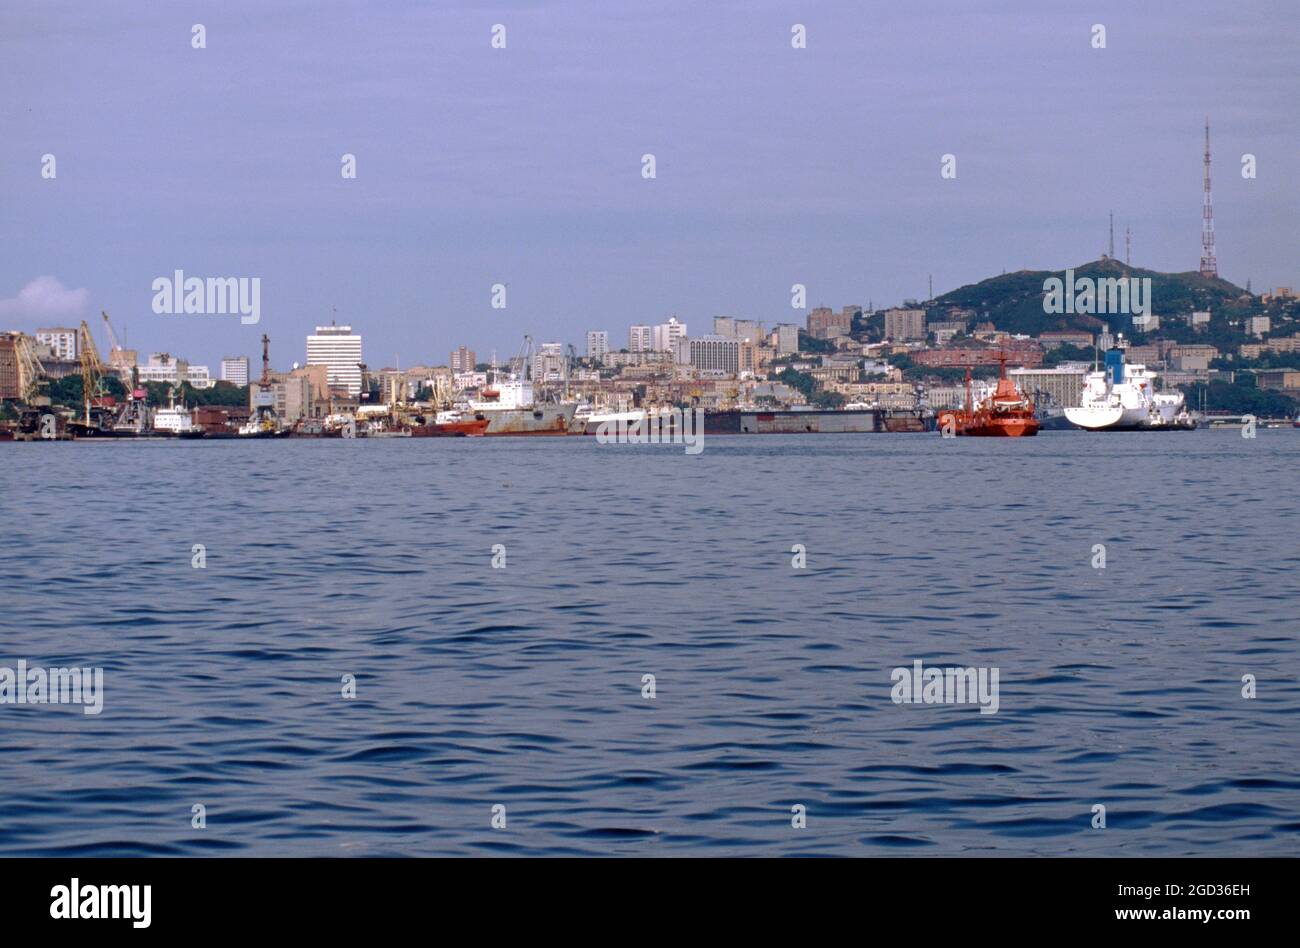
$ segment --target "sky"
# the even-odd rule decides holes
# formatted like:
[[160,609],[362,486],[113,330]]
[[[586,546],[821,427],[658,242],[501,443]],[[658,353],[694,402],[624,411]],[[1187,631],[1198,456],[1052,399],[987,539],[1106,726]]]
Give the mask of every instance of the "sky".
[[[944,291],[1013,269],[1060,269],[1097,258],[1107,248],[1107,213],[1115,211],[1117,255],[1131,226],[1133,264],[1167,272],[1199,265],[1203,123],[1211,117],[1219,267],[1223,277],[1256,290],[1300,283],[1300,20],[1290,2],[955,0],[951,2],[494,2],[81,2],[6,0],[0,7],[0,330],[91,321],[102,350],[109,346],[97,313],[107,309],[126,345],[217,367],[223,355],[259,356],[264,331],[277,369],[305,359],[305,335],[334,318],[360,332],[370,367],[443,363],[456,345],[505,359],[519,351],[525,335],[583,346],[587,329],[608,329],[613,347],[627,346],[627,326],[681,319],[698,335],[719,315],[802,323],[790,286],[806,285],[808,306],[887,305]],[[260,278],[261,322],[247,326],[235,315],[155,314],[153,281],[181,269],[187,276]],[[1244,153],[1256,155],[1257,178],[1241,177]],[[342,155],[356,155],[356,178],[342,177]],[[956,178],[940,176],[943,155],[956,156]],[[505,309],[491,307],[495,283],[507,286]],[[192,25],[204,25],[206,48],[192,48]],[[793,25],[806,27],[806,48],[792,48]],[[505,26],[505,49],[492,48],[493,25]],[[643,154],[655,155],[655,178],[643,178]],[[1093,48],[1094,24],[1105,26],[1105,49]],[[43,177],[44,155],[55,155],[55,178]]]

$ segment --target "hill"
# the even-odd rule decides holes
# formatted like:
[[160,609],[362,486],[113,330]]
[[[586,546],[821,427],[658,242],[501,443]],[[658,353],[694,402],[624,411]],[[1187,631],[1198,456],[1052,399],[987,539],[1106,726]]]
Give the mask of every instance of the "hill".
[[[938,297],[929,307],[931,320],[943,319],[946,311],[955,308],[971,310],[976,314],[973,322],[992,322],[999,330],[1034,335],[1047,331],[1081,330],[1095,333],[1104,327],[1130,334],[1134,331],[1131,316],[1044,312],[1045,282],[1050,278],[1064,279],[1065,271],[1035,271],[1021,270],[958,288]],[[1196,272],[1168,273],[1127,266],[1118,260],[1104,258],[1073,267],[1075,278],[1086,277],[1096,280],[1129,277],[1151,279],[1151,312],[1162,319],[1161,334],[1172,335],[1170,322],[1195,310],[1211,311],[1211,336],[1226,328],[1228,322],[1263,310],[1257,298],[1226,280],[1205,277]]]

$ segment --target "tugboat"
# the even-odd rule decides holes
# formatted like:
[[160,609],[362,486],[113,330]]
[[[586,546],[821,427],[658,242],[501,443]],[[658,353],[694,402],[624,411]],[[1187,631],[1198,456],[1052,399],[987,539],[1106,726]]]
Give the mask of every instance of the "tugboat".
[[937,420],[940,432],[952,431],[959,436],[1000,437],[1022,437],[1035,436],[1040,427],[1033,402],[1017,388],[1015,382],[1006,376],[1006,355],[1003,351],[999,354],[1000,376],[994,392],[975,407],[971,393],[971,376],[969,366],[966,375],[966,407],[959,410],[945,410],[939,413]]

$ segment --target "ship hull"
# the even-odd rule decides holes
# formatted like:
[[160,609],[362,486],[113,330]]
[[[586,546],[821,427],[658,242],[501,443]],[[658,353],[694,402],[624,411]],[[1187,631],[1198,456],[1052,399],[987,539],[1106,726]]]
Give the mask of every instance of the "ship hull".
[[1166,420],[1162,414],[1153,415],[1146,410],[1137,408],[1127,409],[1116,406],[1105,407],[1081,407],[1065,409],[1067,419],[1077,427],[1090,431],[1142,431],[1165,430],[1188,430],[1189,426],[1176,423],[1174,420]]
[[941,431],[950,431],[956,436],[979,437],[1035,437],[1041,426],[1037,418],[1030,412],[1021,412],[1010,414],[1000,414],[981,411],[971,415],[964,411],[945,410],[938,417],[938,426]]
[[997,421],[973,425],[967,429],[958,431],[958,436],[995,437],[1029,437],[1036,436],[1040,426],[1036,420],[1031,419],[1027,421],[1009,421],[1005,422]]
[[873,433],[884,429],[889,420],[882,422],[875,410],[825,411],[806,411],[784,410],[765,411],[743,410],[729,410],[714,412],[706,412],[704,418],[704,434],[794,434],[817,433]]
[[475,419],[489,423],[483,433],[487,436],[531,436],[568,435],[577,404],[544,404],[528,408],[482,409],[475,412]]
[[476,437],[484,435],[490,423],[487,419],[474,419],[466,421],[450,422],[435,424],[412,426],[409,430],[412,437]]

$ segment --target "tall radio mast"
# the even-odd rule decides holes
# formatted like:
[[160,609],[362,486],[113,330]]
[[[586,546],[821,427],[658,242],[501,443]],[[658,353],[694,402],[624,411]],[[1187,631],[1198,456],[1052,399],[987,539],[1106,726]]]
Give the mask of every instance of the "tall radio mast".
[[1213,212],[1211,192],[1211,157],[1209,131],[1209,121],[1207,115],[1205,129],[1204,174],[1202,249],[1199,272],[1204,277],[1218,277],[1213,220]]

